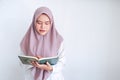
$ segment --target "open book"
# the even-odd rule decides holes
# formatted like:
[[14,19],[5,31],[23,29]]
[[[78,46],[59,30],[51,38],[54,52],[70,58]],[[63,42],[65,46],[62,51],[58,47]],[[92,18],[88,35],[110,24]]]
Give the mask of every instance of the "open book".
[[33,61],[36,61],[40,64],[46,64],[46,62],[48,62],[52,65],[55,65],[57,62],[59,58],[59,56],[52,57],[42,58],[38,59],[37,57],[29,56],[19,55],[21,56],[18,56],[22,63],[25,64],[31,65],[32,60]]

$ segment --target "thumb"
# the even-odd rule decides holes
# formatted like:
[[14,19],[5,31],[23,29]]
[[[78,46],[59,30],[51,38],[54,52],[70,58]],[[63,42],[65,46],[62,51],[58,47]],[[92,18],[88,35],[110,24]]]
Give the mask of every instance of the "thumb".
[[52,66],[48,63],[50,62],[46,62],[47,65],[50,66]]

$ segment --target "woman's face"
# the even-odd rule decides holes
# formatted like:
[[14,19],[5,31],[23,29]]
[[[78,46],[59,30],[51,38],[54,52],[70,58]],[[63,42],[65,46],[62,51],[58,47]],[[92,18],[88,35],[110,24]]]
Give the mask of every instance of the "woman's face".
[[35,25],[36,30],[40,35],[44,35],[50,30],[51,26],[51,22],[49,18],[46,14],[41,14],[37,19]]

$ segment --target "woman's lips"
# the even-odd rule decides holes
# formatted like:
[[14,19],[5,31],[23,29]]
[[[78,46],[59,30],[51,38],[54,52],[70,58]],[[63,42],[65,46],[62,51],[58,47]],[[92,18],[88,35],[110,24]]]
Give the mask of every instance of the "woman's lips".
[[45,32],[47,30],[38,30],[41,32]]

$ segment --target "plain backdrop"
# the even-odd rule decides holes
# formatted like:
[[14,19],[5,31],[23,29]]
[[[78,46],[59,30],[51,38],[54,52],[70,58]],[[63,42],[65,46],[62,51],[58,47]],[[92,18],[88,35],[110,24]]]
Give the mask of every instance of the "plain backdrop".
[[20,54],[20,45],[19,47],[20,42],[28,29],[33,17],[34,12],[38,7],[42,6],[46,6],[50,8],[53,13],[57,30],[64,37],[65,43],[66,65],[63,72],[64,74],[65,80],[120,80],[120,0],[0,0],[0,80],[24,80],[23,70],[22,69],[19,64],[19,60],[17,56]]

